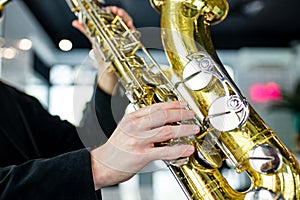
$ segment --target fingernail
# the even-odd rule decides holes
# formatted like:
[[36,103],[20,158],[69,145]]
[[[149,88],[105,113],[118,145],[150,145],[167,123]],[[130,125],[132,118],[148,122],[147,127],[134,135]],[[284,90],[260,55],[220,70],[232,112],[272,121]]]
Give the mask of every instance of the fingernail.
[[197,133],[200,131],[200,127],[196,125],[193,126],[193,130],[196,134]]

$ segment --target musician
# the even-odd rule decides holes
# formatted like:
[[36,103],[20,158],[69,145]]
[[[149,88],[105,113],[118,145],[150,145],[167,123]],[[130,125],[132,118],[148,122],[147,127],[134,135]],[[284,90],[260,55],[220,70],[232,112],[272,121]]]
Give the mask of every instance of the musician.
[[[173,126],[165,124],[192,118],[195,114],[185,109],[186,105],[184,102],[171,102],[152,105],[126,115],[122,119],[107,142],[99,146],[88,146],[79,136],[76,128],[68,122],[60,120],[57,116],[50,115],[43,107],[37,99],[22,92],[0,81],[0,104],[1,108],[0,117],[0,200],[13,199],[52,199],[76,199],[81,200],[102,198],[97,191],[101,188],[127,180],[150,162],[154,160],[168,160],[191,155],[195,148],[190,145],[159,147],[154,147],[154,143],[163,141],[173,138],[196,134],[200,128],[194,125],[181,125]],[[88,130],[84,127],[78,127],[78,130]]]

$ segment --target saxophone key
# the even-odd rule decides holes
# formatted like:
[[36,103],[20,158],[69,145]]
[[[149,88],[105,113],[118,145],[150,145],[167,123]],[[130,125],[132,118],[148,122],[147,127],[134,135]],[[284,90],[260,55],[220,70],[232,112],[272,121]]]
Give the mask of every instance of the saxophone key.
[[254,147],[250,154],[249,161],[250,159],[250,164],[254,170],[255,170],[259,173],[264,174],[269,174],[277,172],[280,168],[282,164],[282,156],[277,148],[271,145],[267,144],[261,144],[263,145],[258,145]]

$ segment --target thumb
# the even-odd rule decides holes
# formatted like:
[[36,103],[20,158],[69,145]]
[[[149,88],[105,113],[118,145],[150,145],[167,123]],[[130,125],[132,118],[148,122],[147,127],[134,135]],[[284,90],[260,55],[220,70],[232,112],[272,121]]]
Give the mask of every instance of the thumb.
[[84,25],[77,20],[73,20],[75,21],[72,21],[72,26],[79,30],[80,31],[84,34],[86,33],[86,31]]

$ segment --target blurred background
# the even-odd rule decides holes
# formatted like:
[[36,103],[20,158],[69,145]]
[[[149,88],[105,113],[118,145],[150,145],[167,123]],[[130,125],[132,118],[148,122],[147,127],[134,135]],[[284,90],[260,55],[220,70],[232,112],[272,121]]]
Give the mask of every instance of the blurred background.
[[[75,17],[64,0],[12,0],[6,7],[2,14],[0,32],[1,55],[0,74],[1,80],[5,81],[26,92],[37,97],[50,112],[77,125],[81,117],[82,110],[87,102],[91,97],[96,69],[92,67],[88,55],[91,48],[89,41],[77,30],[70,25]],[[227,18],[222,22],[212,27],[212,36],[214,44],[220,58],[230,74],[245,96],[265,121],[279,136],[289,149],[296,153],[295,107],[280,110],[270,109],[270,105],[280,99],[282,93],[294,95],[300,72],[300,21],[297,16],[300,8],[300,0],[228,0],[230,8]],[[140,173],[128,182],[104,190],[104,199],[140,200],[149,199],[153,200],[168,199],[185,199],[174,178],[161,162],[151,164],[154,172]],[[125,9],[133,17],[136,28],[155,27],[160,27],[160,16],[151,6],[149,0],[106,0],[107,5],[116,5]],[[233,187],[239,189],[244,188],[249,183],[246,177],[233,174],[229,171],[224,174],[236,180],[231,183]],[[168,65],[163,51],[155,51],[155,57],[159,63]],[[82,94],[74,100],[74,91]],[[161,39],[157,34],[157,40]]]

